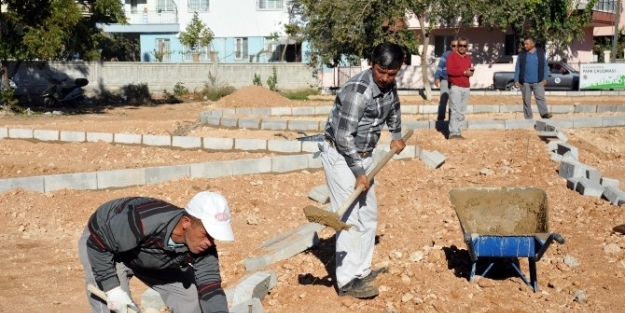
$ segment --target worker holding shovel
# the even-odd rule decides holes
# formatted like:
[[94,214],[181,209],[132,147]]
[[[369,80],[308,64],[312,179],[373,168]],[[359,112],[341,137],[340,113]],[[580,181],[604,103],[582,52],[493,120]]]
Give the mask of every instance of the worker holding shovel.
[[395,82],[395,78],[404,60],[404,53],[401,46],[390,43],[382,43],[374,48],[371,58],[371,68],[354,76],[339,90],[325,128],[325,140],[320,147],[322,162],[330,192],[332,209],[335,213],[356,188],[364,187],[362,192],[342,216],[342,220],[351,225],[350,229],[339,231],[336,236],[336,280],[339,296],[347,295],[359,298],[373,298],[379,294],[378,288],[369,284],[377,276],[371,269],[377,223],[377,202],[373,183],[368,179],[366,173],[374,167],[372,153],[380,137],[382,127],[387,124],[392,139],[390,146],[398,153],[404,149],[405,143],[401,135],[401,122],[400,105]]
[[119,313],[140,312],[129,293],[129,279],[134,275],[158,293],[172,312],[204,313],[213,312],[228,312],[226,296],[222,288],[217,251],[214,240],[233,241],[234,237],[230,222],[230,212],[226,199],[218,193],[204,191],[195,195],[184,209],[158,199],[141,197],[131,197],[112,200],[101,205],[90,218],[78,245],[80,259],[85,271],[88,298],[92,312],[114,312]]

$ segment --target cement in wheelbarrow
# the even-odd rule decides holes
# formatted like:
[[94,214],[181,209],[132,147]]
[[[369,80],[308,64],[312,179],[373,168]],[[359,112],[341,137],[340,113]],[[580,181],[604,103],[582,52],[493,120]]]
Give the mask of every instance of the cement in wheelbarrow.
[[[550,234],[548,227],[548,201],[546,193],[542,190],[537,188],[517,187],[479,187],[477,188],[455,188],[450,191],[450,198],[462,227],[469,254],[473,262],[470,279],[472,282],[475,274],[477,261],[479,257],[500,258],[516,258],[525,257],[529,258],[530,280],[526,278],[516,264],[511,264],[525,282],[536,291],[538,287],[537,283],[535,262],[539,260],[553,240],[564,243],[562,237],[555,233]],[[481,276],[485,276],[495,263],[491,262]]]

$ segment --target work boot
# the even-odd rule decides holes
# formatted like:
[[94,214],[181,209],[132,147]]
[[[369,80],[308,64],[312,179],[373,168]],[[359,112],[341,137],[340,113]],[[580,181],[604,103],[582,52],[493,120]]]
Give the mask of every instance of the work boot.
[[377,287],[367,284],[360,279],[356,278],[344,286],[338,289],[338,296],[351,296],[360,299],[368,299],[376,297],[379,293],[379,289]]
[[359,279],[365,283],[369,283],[372,282],[376,279],[379,274],[384,273],[388,273],[388,268],[386,267],[382,267],[371,271],[368,275],[362,278]]
[[547,113],[543,115],[540,116],[544,119],[548,119],[552,118],[552,114],[551,113]]
[[448,140],[465,140],[466,138],[459,134],[457,135],[449,135]]

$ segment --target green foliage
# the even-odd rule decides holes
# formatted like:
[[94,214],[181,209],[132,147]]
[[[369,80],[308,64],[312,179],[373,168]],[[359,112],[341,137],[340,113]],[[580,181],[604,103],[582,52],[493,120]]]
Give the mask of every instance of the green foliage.
[[216,101],[234,92],[235,88],[231,86],[224,84],[219,84],[216,76],[209,71],[208,77],[209,81],[205,84],[204,89],[200,92],[206,100]]
[[19,101],[17,99],[14,94],[14,89],[10,88],[5,88],[1,90],[0,91],[0,104],[6,108],[11,109],[11,110],[15,108],[19,105]]
[[310,88],[310,89],[299,90],[286,92],[281,93],[281,95],[291,100],[309,100],[309,96],[319,95],[319,90],[315,89]]
[[176,97],[180,97],[188,94],[189,92],[189,91],[184,85],[182,82],[177,82],[174,87],[173,89],[173,93]]
[[126,103],[133,105],[149,105],[153,103],[152,97],[149,90],[148,86],[145,82],[140,84],[133,84],[127,85],[123,87],[123,94],[125,95]]
[[138,38],[132,39],[122,34],[102,34],[99,40],[98,49],[101,49],[101,57],[105,60],[129,61],[136,62],[140,61],[140,47]]
[[261,76],[260,75],[255,73],[254,76],[253,81],[253,85],[257,86],[261,86],[263,85],[261,80]]
[[[612,51],[612,47],[613,37],[595,37],[593,48],[593,54],[598,55],[598,62],[605,62],[604,57],[604,51]],[[625,48],[625,36],[620,35],[617,42],[616,47],[616,58],[621,59],[625,58],[623,52]],[[625,32],[625,28],[620,29],[620,34],[623,34]]]
[[277,91],[277,82],[278,84],[277,75],[277,71],[275,66],[273,67],[272,68],[272,75],[268,78],[266,82],[270,90],[275,91]]
[[197,12],[195,12],[193,17],[191,21],[183,32],[180,32],[179,39],[182,44],[190,47],[191,50],[195,52],[199,50],[200,47],[208,46],[214,37],[214,33],[200,20]]

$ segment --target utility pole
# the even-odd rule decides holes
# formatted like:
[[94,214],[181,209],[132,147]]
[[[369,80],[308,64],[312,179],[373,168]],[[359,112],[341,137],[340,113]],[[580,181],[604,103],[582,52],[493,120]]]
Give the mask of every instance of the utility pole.
[[615,20],[613,37],[612,42],[612,47],[611,51],[612,57],[612,62],[615,63],[617,58],[617,49],[620,32],[619,26],[622,7],[621,4],[623,0],[616,0],[615,3]]

